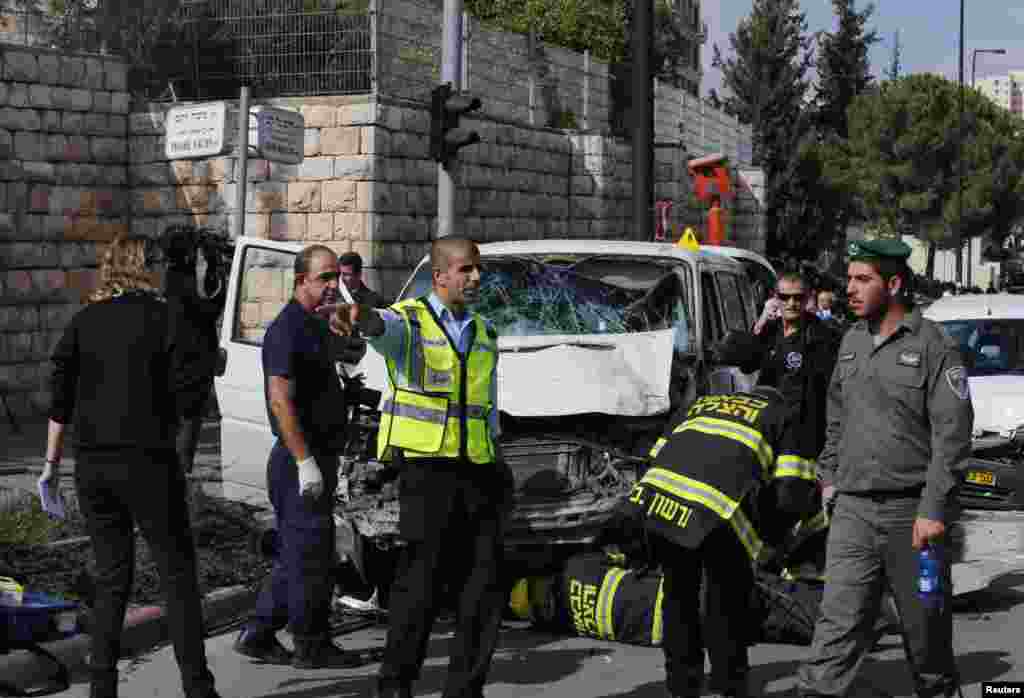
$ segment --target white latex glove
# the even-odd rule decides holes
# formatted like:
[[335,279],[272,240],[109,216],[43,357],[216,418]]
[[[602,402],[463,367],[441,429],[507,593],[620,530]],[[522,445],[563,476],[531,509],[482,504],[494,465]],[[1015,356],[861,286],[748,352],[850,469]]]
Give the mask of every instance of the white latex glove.
[[46,513],[62,518],[65,516],[62,496],[60,492],[60,464],[45,462],[43,470],[37,482],[38,490],[42,507]]
[[299,490],[301,496],[308,496],[312,498],[319,498],[323,491],[323,478],[319,467],[314,457],[311,456],[304,460],[297,463],[298,469]]

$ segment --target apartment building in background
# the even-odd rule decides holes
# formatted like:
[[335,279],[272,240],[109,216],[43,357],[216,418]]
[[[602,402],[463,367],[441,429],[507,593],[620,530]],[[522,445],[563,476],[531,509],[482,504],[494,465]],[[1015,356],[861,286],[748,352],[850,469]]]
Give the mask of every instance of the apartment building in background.
[[1016,70],[1004,75],[991,76],[976,80],[975,84],[978,90],[997,104],[1019,117],[1024,118],[1024,70]]

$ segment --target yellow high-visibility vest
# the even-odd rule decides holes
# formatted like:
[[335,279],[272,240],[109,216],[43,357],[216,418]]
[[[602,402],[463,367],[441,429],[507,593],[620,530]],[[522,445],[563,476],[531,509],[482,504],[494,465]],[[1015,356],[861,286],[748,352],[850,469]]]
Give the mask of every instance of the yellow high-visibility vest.
[[378,442],[378,459],[390,460],[393,448],[399,448],[407,458],[426,457],[463,458],[478,464],[493,462],[495,450],[488,425],[488,417],[493,406],[490,399],[492,373],[497,360],[497,336],[479,315],[472,314],[474,331],[470,338],[465,357],[459,353],[425,298],[405,300],[389,308],[401,316],[407,326],[404,375],[400,376],[392,357],[385,357],[393,393],[382,403]]

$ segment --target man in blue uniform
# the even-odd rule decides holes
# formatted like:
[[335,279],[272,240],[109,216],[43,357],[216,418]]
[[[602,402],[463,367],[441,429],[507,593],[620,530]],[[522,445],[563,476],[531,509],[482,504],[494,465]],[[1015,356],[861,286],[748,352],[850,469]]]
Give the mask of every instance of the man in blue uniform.
[[[268,462],[268,489],[280,533],[279,557],[260,594],[253,615],[234,646],[242,654],[267,663],[291,664],[297,668],[347,667],[359,662],[359,658],[341,651],[329,637],[329,624],[335,550],[334,496],[338,474],[338,456],[344,448],[347,423],[345,395],[335,368],[342,340],[330,332],[327,322],[313,312],[336,292],[339,275],[336,254],[329,248],[318,244],[304,249],[296,258],[294,296],[267,329],[262,350],[267,412],[276,440]],[[288,624],[294,637],[294,656],[276,640],[276,632]]]

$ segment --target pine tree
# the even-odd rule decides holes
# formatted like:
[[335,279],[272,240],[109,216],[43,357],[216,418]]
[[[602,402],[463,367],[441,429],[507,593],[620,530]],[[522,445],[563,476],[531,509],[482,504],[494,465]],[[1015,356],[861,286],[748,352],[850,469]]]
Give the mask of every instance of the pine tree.
[[890,64],[886,72],[886,79],[890,81],[895,81],[901,76],[902,68],[902,49],[899,29],[894,33]]
[[837,32],[823,34],[820,40],[817,66],[819,78],[819,84],[817,96],[818,122],[819,129],[825,134],[835,134],[842,138],[848,137],[848,125],[847,110],[855,97],[868,90],[873,82],[868,55],[871,47],[879,40],[876,32],[866,28],[875,8],[871,4],[859,12],[856,7],[856,0],[833,0],[833,7],[838,23]]
[[754,160],[764,171],[765,242],[767,255],[774,258],[786,250],[780,234],[780,224],[787,199],[786,174],[801,137],[810,126],[804,108],[809,86],[808,72],[813,65],[812,39],[807,34],[807,22],[797,0],[754,0],[751,14],[741,21],[735,33],[730,35],[731,55],[725,59],[716,45],[713,64],[722,71],[723,85],[728,92],[723,101],[727,109],[752,127]]

